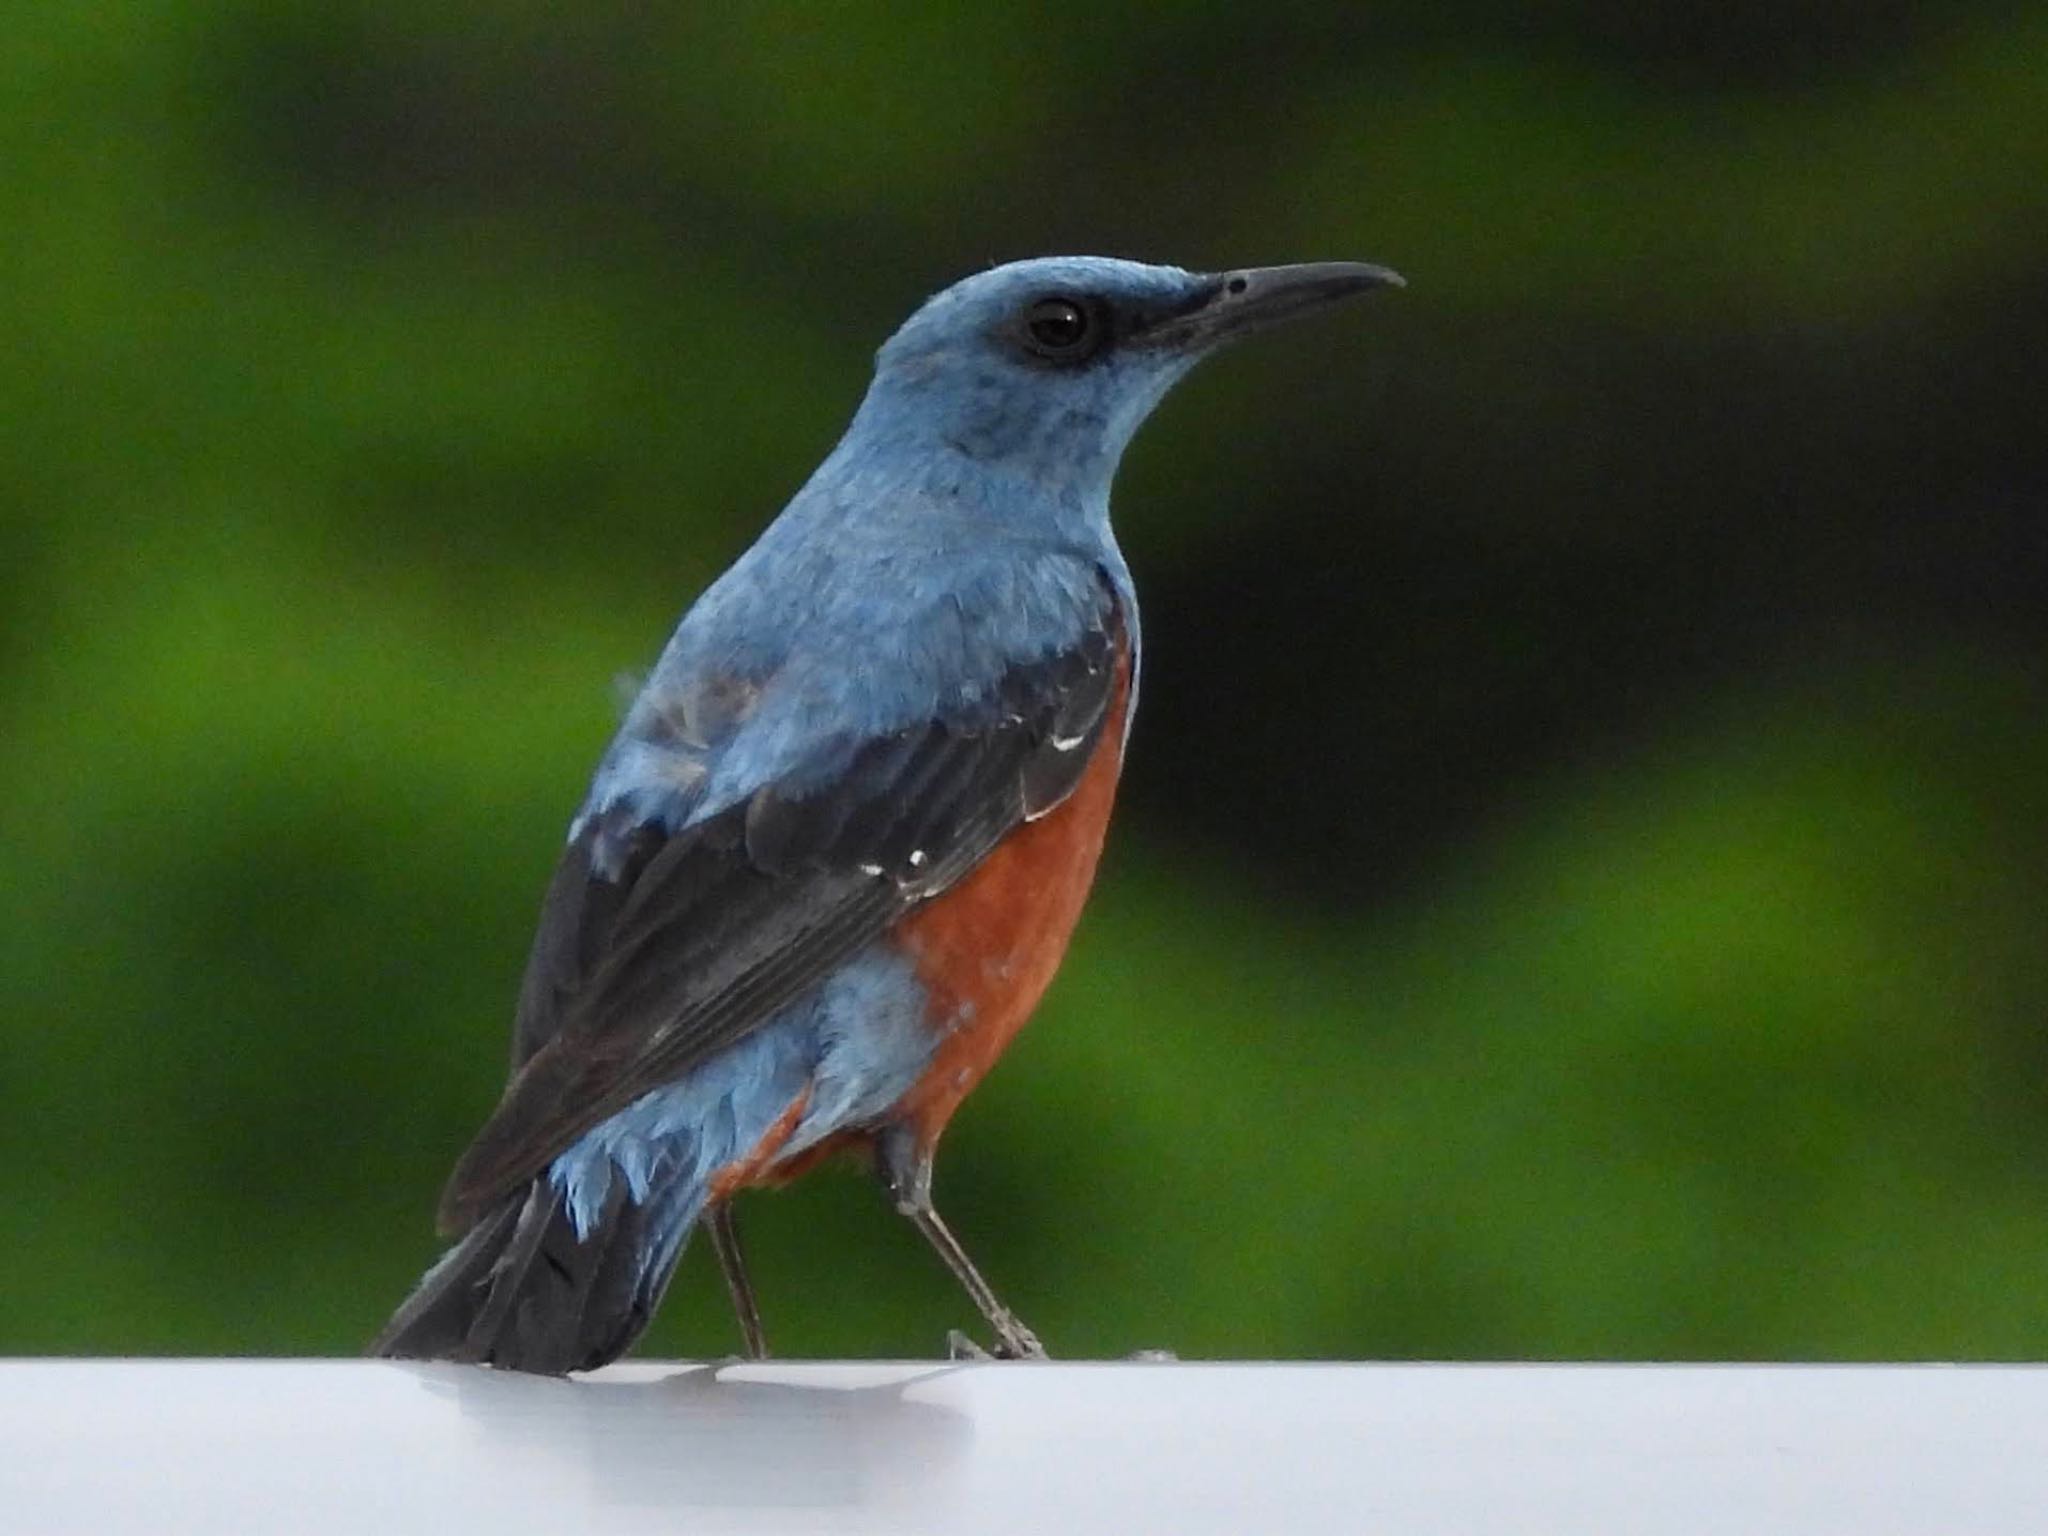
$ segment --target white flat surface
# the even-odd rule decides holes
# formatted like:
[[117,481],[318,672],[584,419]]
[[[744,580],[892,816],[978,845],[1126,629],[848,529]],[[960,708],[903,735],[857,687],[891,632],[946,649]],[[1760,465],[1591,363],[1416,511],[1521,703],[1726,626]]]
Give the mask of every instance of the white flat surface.
[[54,1532],[357,1533],[1007,1531],[1083,1536],[1099,1531],[1443,1533],[1943,1533],[2048,1533],[2048,1368],[1212,1365],[1193,1364],[624,1366],[569,1382],[458,1367],[346,1361],[0,1362],[0,1530],[15,1536]]

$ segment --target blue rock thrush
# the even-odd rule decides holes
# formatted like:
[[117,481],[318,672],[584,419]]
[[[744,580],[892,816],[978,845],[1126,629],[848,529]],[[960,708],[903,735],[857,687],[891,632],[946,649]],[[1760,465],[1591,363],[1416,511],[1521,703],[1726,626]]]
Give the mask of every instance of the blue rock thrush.
[[933,1150],[951,1115],[1024,1023],[1057,969],[1097,866],[1137,691],[1140,627],[1132,582],[1108,521],[1111,477],[1132,434],[1175,382],[1222,341],[1401,279],[1380,266],[1334,262],[1205,274],[1102,258],[1046,258],[982,271],[929,299],[880,350],[872,383],[845,436],[761,538],[687,611],[601,761],[546,896],[515,1015],[511,1075],[500,1104],[455,1168],[439,1208],[443,1231],[462,1235],[397,1312],[372,1350],[551,1373],[598,1367],[626,1351],[649,1323],[693,1227],[708,1225],[752,1355],[766,1352],[729,1205],[742,1188],[785,1181],[835,1151],[860,1151],[968,1292],[1010,1357],[1043,1356],[1037,1337],[996,1297],[932,1205]]

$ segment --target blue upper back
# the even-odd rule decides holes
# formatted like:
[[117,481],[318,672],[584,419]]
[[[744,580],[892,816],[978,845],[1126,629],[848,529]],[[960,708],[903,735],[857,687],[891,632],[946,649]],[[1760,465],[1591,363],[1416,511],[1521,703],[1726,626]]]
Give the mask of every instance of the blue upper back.
[[843,438],[768,530],[686,613],[602,763],[579,821],[618,805],[676,828],[728,808],[770,781],[800,790],[833,775],[862,741],[940,717],[965,719],[995,707],[994,687],[1006,669],[1062,651],[1102,618],[1104,574],[1116,591],[1134,647],[1138,621],[1128,573],[1109,526],[1109,489],[1119,458],[1139,424],[1195,360],[1186,350],[1107,347],[1076,358],[1040,344],[1072,318],[1057,306],[1164,314],[1194,300],[1209,281],[1176,268],[1069,256],[1013,263],[971,276],[927,301],[878,352],[873,383]]

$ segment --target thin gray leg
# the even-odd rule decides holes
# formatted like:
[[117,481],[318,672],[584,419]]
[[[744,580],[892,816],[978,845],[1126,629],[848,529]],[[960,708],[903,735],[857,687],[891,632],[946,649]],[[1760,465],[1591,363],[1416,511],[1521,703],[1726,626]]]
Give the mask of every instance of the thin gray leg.
[[931,1198],[932,1162],[906,1127],[890,1127],[877,1137],[877,1168],[897,1211],[913,1223],[937,1253],[997,1334],[1000,1355],[1014,1359],[1046,1359],[1048,1354],[1035,1334],[999,1299],[935,1209]]
[[766,1359],[768,1353],[762,1321],[747,1269],[730,1201],[720,1201],[711,1206],[706,1219],[708,1231],[743,1334],[745,1351],[748,1359]]

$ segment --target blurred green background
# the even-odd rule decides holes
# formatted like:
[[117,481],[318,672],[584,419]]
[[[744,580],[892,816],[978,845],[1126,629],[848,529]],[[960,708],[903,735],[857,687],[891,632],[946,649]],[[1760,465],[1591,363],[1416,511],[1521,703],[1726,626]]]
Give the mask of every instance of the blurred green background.
[[[146,1],[16,8],[0,69],[0,1159],[10,1194],[0,1352],[353,1352],[436,1252],[429,1216],[440,1179],[497,1094],[510,1006],[539,894],[629,672],[826,451],[864,386],[870,351],[923,294],[993,259],[1078,249],[1212,266],[1349,256],[1400,266],[1412,288],[1233,353],[1189,382],[1142,437],[1118,486],[1120,528],[1147,601],[1147,693],[1103,885],[1054,997],[948,1137],[939,1203],[1055,1353],[1255,1356],[2042,1357],[2048,1326],[2048,10],[1991,0],[1494,4],[699,6]],[[773,1343],[791,1354],[932,1354],[967,1304],[864,1178],[844,1172],[745,1208]],[[648,1351],[716,1355],[737,1345],[708,1253],[692,1248]]]

